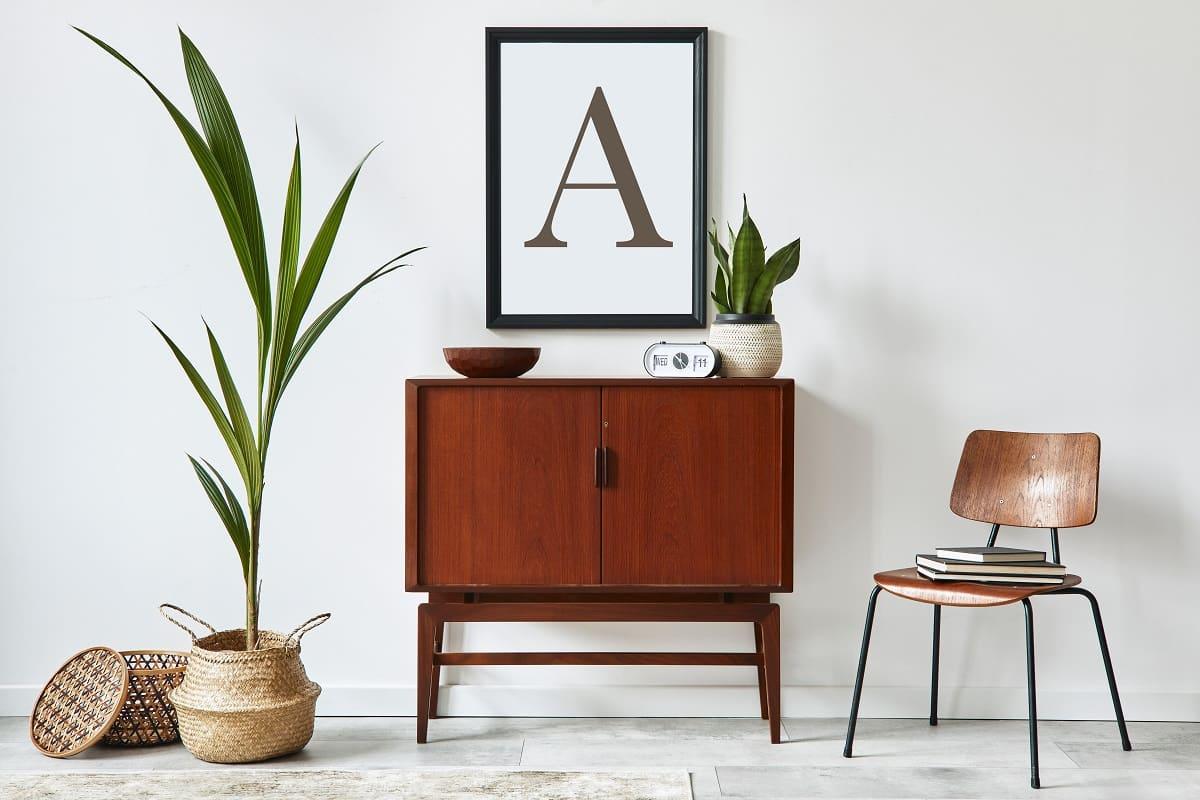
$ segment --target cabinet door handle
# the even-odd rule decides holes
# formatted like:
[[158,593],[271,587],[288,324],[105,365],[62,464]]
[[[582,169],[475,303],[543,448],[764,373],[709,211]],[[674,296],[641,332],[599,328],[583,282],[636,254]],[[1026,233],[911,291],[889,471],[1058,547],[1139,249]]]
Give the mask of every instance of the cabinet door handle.
[[594,453],[595,458],[594,463],[595,470],[594,474],[595,478],[595,487],[602,488],[605,482],[605,457],[604,448],[600,447],[596,447]]

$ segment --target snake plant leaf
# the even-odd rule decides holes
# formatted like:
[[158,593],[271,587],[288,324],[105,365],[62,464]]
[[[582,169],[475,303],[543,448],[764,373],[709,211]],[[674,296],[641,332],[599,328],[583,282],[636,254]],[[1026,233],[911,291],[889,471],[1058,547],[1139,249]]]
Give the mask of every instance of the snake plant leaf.
[[286,193],[277,290],[274,344],[271,365],[271,382],[272,388],[277,384],[276,376],[281,376],[290,350],[290,345],[285,346],[285,332],[295,286],[299,257],[301,222],[301,162],[299,136],[297,128],[291,172]]
[[727,287],[731,281],[729,269],[729,257],[728,252],[721,244],[716,234],[715,220],[713,226],[708,232],[708,238],[718,265],[717,283],[718,288],[717,293],[721,298],[721,302],[728,306],[727,290],[719,287]]
[[[288,314],[288,319],[280,352],[290,352],[328,260],[349,200],[362,166],[379,145],[375,145],[360,161],[353,170],[326,215],[312,243],[300,269]],[[275,379],[281,381],[275,388],[276,396],[282,391],[282,376],[276,375]]]
[[75,27],[77,31],[92,41],[141,78],[157,97],[166,109],[179,130],[207,183],[217,205],[241,269],[252,296],[257,297],[257,283],[255,262],[233,193],[215,156],[204,139],[171,101],[134,65],[120,53],[102,40],[82,29]]
[[248,573],[250,554],[250,536],[244,513],[239,502],[215,468],[205,460],[207,467],[217,476],[225,490],[224,494],[207,470],[193,456],[187,455],[189,460],[206,494],[228,532],[238,554],[242,567],[244,579]]
[[715,280],[715,288],[713,294],[713,298],[717,305],[720,313],[730,313],[728,309],[730,305],[727,285],[724,272],[718,271]]
[[765,313],[780,275],[785,265],[791,258],[793,253],[798,254],[800,242],[796,241],[782,248],[770,257],[755,283],[747,304],[747,312],[756,314]]
[[797,238],[783,248],[781,248],[781,251],[795,248],[789,252],[788,258],[785,262],[776,281],[776,285],[783,283],[794,275],[798,267],[801,247],[799,238]]
[[718,297],[715,292],[710,292],[710,295],[713,300],[718,313],[725,314],[731,313],[727,305],[724,304]]
[[251,491],[251,503],[257,502],[258,496],[257,488],[262,486],[261,475],[261,463],[252,425],[221,348],[212,330],[205,321],[205,328],[208,338],[212,357],[230,421],[242,452],[246,460],[252,486],[256,489]]
[[309,326],[297,340],[288,359],[279,391],[279,395],[293,377],[303,359],[332,321],[359,291],[369,284],[408,264],[398,263],[401,259],[426,248],[419,247],[408,251],[386,262],[367,276],[323,311]]
[[252,270],[250,291],[259,318],[260,332],[259,367],[261,376],[264,371],[271,333],[271,292],[262,221],[251,169],[242,138],[227,97],[205,59],[189,38],[180,30],[180,39],[186,75],[203,131],[210,150],[226,181],[238,211],[249,252]]
[[744,196],[743,220],[737,235],[732,255],[732,283],[730,287],[730,300],[734,313],[748,313],[751,292],[764,268],[765,251],[761,236],[749,213]]
[[251,473],[237,436],[230,421],[226,416],[222,406],[192,363],[169,336],[155,322],[150,322],[167,344],[186,374],[195,390],[208,410],[218,430],[225,442],[246,484],[248,492],[252,492]]

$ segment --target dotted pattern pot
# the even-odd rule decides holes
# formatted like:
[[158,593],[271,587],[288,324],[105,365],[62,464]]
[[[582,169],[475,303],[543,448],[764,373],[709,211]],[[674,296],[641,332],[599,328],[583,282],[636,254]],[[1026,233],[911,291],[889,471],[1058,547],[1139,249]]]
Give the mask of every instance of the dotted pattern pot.
[[753,377],[762,378],[773,377],[781,367],[783,352],[780,326],[771,315],[752,315],[718,314],[711,327],[707,343],[721,354],[720,376],[725,377]]

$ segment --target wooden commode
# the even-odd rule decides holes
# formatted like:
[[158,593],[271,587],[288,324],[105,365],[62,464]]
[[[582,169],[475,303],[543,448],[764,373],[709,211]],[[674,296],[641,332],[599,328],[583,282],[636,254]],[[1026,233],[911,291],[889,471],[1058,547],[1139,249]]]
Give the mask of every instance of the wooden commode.
[[[519,378],[515,379],[420,378],[407,381],[406,464],[406,589],[430,594],[418,611],[417,740],[425,742],[429,717],[436,717],[441,665],[736,665],[757,667],[761,716],[769,721],[771,741],[779,742],[779,610],[769,594],[792,590],[794,384],[788,379]],[[572,652],[450,653],[441,651],[445,622],[604,621],[744,622],[755,625],[755,653],[646,653]]]

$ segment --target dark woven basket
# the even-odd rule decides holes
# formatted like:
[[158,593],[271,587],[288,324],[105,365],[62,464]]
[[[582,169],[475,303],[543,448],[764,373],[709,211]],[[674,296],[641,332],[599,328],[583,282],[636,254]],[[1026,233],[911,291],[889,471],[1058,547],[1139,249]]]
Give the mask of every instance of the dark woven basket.
[[170,691],[182,683],[188,660],[188,653],[172,651],[140,650],[121,652],[129,671],[129,690],[127,699],[116,721],[103,737],[103,744],[119,746],[145,746],[174,743],[180,739],[175,708],[167,697]]

